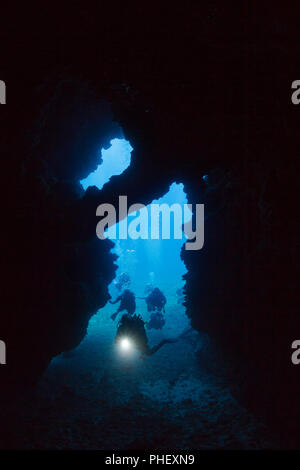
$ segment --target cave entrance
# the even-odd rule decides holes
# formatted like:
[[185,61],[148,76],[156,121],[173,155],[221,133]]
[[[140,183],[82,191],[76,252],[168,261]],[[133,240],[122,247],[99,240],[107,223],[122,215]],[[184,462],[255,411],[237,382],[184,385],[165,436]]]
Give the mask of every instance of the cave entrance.
[[[162,239],[162,216],[159,220],[159,239],[133,239],[129,237],[125,239],[114,239],[112,233],[116,230],[118,234],[121,223],[129,225],[134,216],[129,214],[127,218],[107,231],[107,235],[114,243],[113,253],[118,255],[116,276],[109,288],[109,293],[114,301],[126,287],[136,295],[136,313],[140,314],[148,327],[151,314],[148,310],[145,298],[154,287],[158,287],[163,293],[167,300],[164,316],[165,324],[161,329],[147,328],[147,334],[150,344],[155,343],[166,337],[177,337],[182,332],[189,327],[190,323],[185,311],[183,291],[184,283],[183,276],[186,272],[186,268],[180,256],[181,249],[186,239],[182,229],[182,224],[190,219],[192,213],[185,213],[183,208],[187,201],[183,184],[173,183],[166,194],[151,203],[162,205],[166,204],[170,207],[174,204],[181,205],[183,218],[177,216],[171,210],[170,223],[170,239]],[[112,139],[110,149],[101,149],[102,162],[98,165],[97,169],[86,178],[80,181],[84,189],[90,186],[97,186],[99,190],[107,183],[112,176],[122,174],[130,164],[132,147],[129,142],[124,139]],[[112,340],[116,330],[116,324],[122,313],[121,311],[114,322],[110,317],[118,308],[119,304],[114,305],[108,304],[89,320],[88,337],[94,337],[100,334]],[[120,288],[119,280],[125,274],[129,279],[128,283]],[[182,235],[180,239],[176,239],[179,230]],[[150,216],[150,205],[145,209]],[[149,228],[151,224],[151,217],[149,217]]]
[[[119,306],[108,303],[90,319],[87,334],[77,348],[53,359],[44,376],[39,393],[41,398],[46,389],[46,396],[39,406],[43,410],[50,409],[51,422],[58,423],[57,428],[50,426],[56,444],[58,435],[72,448],[119,449],[148,448],[154,449],[158,446],[168,449],[182,447],[187,448],[224,448],[224,441],[228,449],[232,443],[240,447],[257,441],[258,427],[252,424],[248,416],[232,396],[229,387],[223,387],[219,380],[212,376],[210,367],[205,364],[207,358],[214,365],[216,356],[205,336],[190,328],[184,305],[180,303],[176,291],[185,285],[182,277],[187,270],[179,256],[184,242],[184,237],[180,239],[136,240],[131,239],[115,241],[112,250],[118,255],[116,276],[126,271],[130,277],[130,289],[139,297],[144,297],[146,284],[151,283],[163,291],[167,299],[165,316],[166,322],[161,330],[146,329],[150,346],[158,345],[162,338],[180,336],[177,341],[165,345],[145,361],[139,360],[140,355],[123,355],[119,353],[114,341],[117,328],[116,322],[110,318]],[[183,184],[173,183],[166,195],[153,202],[172,204],[176,202],[181,205],[187,202]],[[137,299],[137,311],[146,322],[150,316],[144,299]],[[125,148],[125,160],[111,150],[116,159],[123,162],[123,168],[130,163],[130,149],[129,144]],[[104,178],[100,171],[98,175],[101,180],[94,179],[93,183],[102,187],[113,174],[110,170]],[[109,288],[113,300],[120,292],[113,281]],[[49,389],[53,405],[49,409]],[[36,405],[34,401],[33,408],[35,414]]]

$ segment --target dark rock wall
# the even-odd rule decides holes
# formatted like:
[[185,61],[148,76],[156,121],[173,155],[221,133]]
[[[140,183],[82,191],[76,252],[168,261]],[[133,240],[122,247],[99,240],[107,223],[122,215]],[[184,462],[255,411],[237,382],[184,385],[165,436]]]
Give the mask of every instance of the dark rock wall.
[[78,181],[95,169],[100,162],[99,149],[109,146],[110,138],[122,136],[120,128],[112,119],[112,114],[107,103],[90,91],[83,81],[64,78],[47,86],[41,83],[41,91],[34,93],[32,98],[40,101],[40,108],[30,121],[26,123],[26,136],[21,140],[10,140],[2,148],[9,158],[19,156],[10,176],[15,183],[13,198],[9,195],[5,222],[9,235],[5,245],[4,256],[5,287],[4,292],[5,308],[1,326],[1,334],[9,346],[5,382],[16,381],[21,383],[30,381],[39,375],[54,355],[76,346],[84,336],[90,316],[106,303],[108,296],[107,286],[112,281],[116,267],[113,263],[115,257],[109,252],[113,245],[110,241],[99,241],[94,230],[91,234],[86,232],[84,220],[80,220],[81,201],[84,193]]

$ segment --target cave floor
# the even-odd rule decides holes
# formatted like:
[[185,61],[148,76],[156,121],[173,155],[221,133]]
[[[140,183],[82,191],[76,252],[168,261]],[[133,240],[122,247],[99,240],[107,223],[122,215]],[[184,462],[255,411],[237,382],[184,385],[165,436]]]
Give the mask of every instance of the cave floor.
[[[116,306],[108,305],[92,318],[87,336],[75,350],[57,357],[52,361],[35,391],[23,397],[13,410],[7,410],[7,420],[15,421],[14,432],[7,437],[10,447],[21,449],[102,449],[111,450],[134,449],[250,449],[275,448],[266,428],[234,399],[226,382],[203,369],[198,359],[205,344],[205,337],[192,330],[186,338],[172,344],[167,344],[153,356],[143,361],[137,358],[129,360],[121,359],[113,346],[115,328],[110,317]],[[151,330],[150,343],[155,344],[163,333]],[[179,306],[169,306],[175,313]],[[172,336],[171,329],[163,335]]]

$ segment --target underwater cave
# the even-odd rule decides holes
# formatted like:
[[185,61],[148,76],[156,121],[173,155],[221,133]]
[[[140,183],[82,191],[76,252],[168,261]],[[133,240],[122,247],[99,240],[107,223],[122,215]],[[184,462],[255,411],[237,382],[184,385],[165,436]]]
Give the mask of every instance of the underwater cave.
[[[187,201],[182,184],[173,183],[166,194],[157,200],[153,200],[151,204],[166,204],[170,207],[177,203],[182,209],[182,213],[170,212],[170,236],[163,240],[162,217],[160,217],[158,227],[151,228],[151,214],[148,205],[135,213],[131,213],[122,221],[106,230],[106,237],[114,242],[111,252],[116,255],[117,268],[114,279],[109,286],[110,298],[114,299],[127,289],[134,293],[136,301],[136,313],[142,317],[150,344],[154,345],[165,339],[173,339],[174,343],[165,345],[166,351],[157,353],[157,360],[151,357],[148,364],[139,361],[140,357],[134,346],[124,353],[114,343],[118,321],[124,312],[120,312],[118,317],[114,322],[111,317],[118,305],[113,306],[108,303],[90,319],[86,336],[76,349],[63,354],[52,360],[50,371],[63,367],[69,368],[84,364],[85,375],[88,374],[87,368],[91,368],[93,380],[100,363],[110,364],[105,369],[105,377],[110,376],[120,394],[120,373],[124,381],[122,388],[126,388],[127,380],[141,380],[140,374],[150,376],[163,360],[163,371],[168,370],[167,382],[177,375],[185,368],[191,367],[192,355],[184,340],[179,339],[194,336],[194,342],[197,334],[190,324],[184,304],[184,276],[186,269],[180,254],[186,239],[183,229],[183,224],[191,219],[190,211],[184,212],[183,208]],[[97,169],[80,182],[85,190],[91,186],[96,186],[100,191],[112,176],[121,174],[130,164],[132,146],[124,139],[113,139],[109,148],[101,150],[102,160]],[[151,326],[151,312],[147,311],[146,298],[154,288],[159,288],[167,300],[162,317],[163,324]],[[130,220],[143,211],[148,212],[149,227],[145,237],[141,233],[134,239],[130,234]],[[120,234],[120,225],[123,233],[127,232],[126,237],[116,239],[116,234]],[[160,395],[166,393],[166,385],[162,381]],[[104,371],[99,371],[98,381]],[[120,281],[125,275],[125,282]],[[112,372],[116,366],[118,371]],[[173,361],[175,355],[177,360]],[[180,367],[178,363],[180,357]]]
[[[34,438],[27,437],[21,445],[26,448],[115,449],[173,448],[177,449],[210,448],[257,447],[262,441],[264,446],[272,445],[268,433],[256,418],[237,402],[220,370],[218,355],[207,334],[201,333],[191,326],[191,317],[187,316],[185,287],[188,271],[182,255],[184,243],[183,223],[191,219],[191,213],[178,218],[175,212],[170,219],[171,227],[169,239],[131,238],[115,240],[114,232],[119,232],[119,227],[110,226],[106,232],[107,239],[111,240],[110,251],[115,261],[115,273],[108,287],[109,292],[106,303],[92,315],[88,322],[85,335],[76,348],[70,348],[53,358],[43,375],[35,391],[34,400],[27,403],[27,414],[31,414],[31,423],[21,420],[20,426],[25,436],[30,436],[30,429],[40,428],[50,417],[53,424],[47,427],[47,431]],[[111,318],[119,305],[110,305],[109,300],[115,299],[127,289],[134,293],[136,300],[136,313],[142,317],[149,344],[153,347],[161,342],[171,340],[149,357],[142,357],[129,337],[124,339],[121,348],[115,342],[118,321],[124,312],[120,312],[115,320]],[[117,179],[130,167],[132,147],[125,139],[113,138],[107,148],[100,151],[100,161],[96,169],[79,182],[87,193],[95,187],[100,191],[109,189],[113,177],[114,188],[118,188]],[[145,300],[155,287],[159,288],[167,300],[162,313],[163,323],[156,327],[151,327],[151,314],[148,310]],[[152,203],[184,206],[188,200],[182,183],[174,182],[169,184],[168,190],[152,199]],[[92,258],[88,256],[84,262],[86,271],[97,263],[96,247],[106,242],[96,239]],[[133,213],[116,225],[126,224],[128,231],[130,226],[129,220],[137,214]],[[197,281],[205,285],[205,270],[202,278]],[[162,218],[157,232],[162,232]],[[197,307],[202,316],[201,302]],[[179,231],[183,237],[174,237]],[[48,412],[40,413],[46,407]],[[149,204],[141,212],[148,210]]]
[[[281,40],[280,20],[269,24],[275,43],[264,40],[265,29],[252,7],[253,28],[239,6],[232,23],[207,10],[211,5],[195,6],[191,15],[185,5],[156,13],[139,16],[126,5],[118,19],[114,3],[108,15],[80,14],[73,35],[50,37],[47,44],[24,34],[10,55],[18,68],[7,77],[9,100],[1,109],[1,158],[12,166],[5,174],[6,196],[2,217],[5,236],[3,244],[0,386],[0,449],[187,449],[266,449],[299,447],[299,369],[291,361],[291,345],[299,328],[298,293],[299,263],[296,256],[299,238],[296,231],[299,130],[295,107],[289,102],[289,89],[282,86],[295,57]],[[205,205],[205,241],[201,250],[186,250],[181,221],[172,216],[171,238],[115,237],[125,226],[136,235],[139,231],[138,223],[155,203]],[[105,203],[117,208],[120,196],[127,195],[128,205],[140,203],[145,207],[110,225],[103,240],[97,236],[97,208]],[[125,289],[135,294],[135,307],[131,315],[141,315],[141,336],[124,336],[119,344],[117,339],[126,309],[118,312]],[[147,299],[157,287],[167,301],[159,312],[149,309]],[[94,33],[85,40],[79,32],[89,16],[88,31]],[[21,68],[26,69],[26,80],[20,80]],[[79,6],[65,11],[68,18]],[[57,32],[67,29],[64,20]],[[297,45],[298,26],[292,43]]]

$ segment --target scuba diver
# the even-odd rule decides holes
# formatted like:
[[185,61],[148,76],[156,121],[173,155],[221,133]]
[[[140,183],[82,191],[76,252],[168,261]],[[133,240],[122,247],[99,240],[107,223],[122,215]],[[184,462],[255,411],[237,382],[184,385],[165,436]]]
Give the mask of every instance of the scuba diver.
[[111,317],[112,320],[116,320],[115,319],[119,312],[126,310],[130,316],[134,314],[136,307],[135,296],[133,292],[127,289],[125,289],[123,293],[119,295],[115,301],[108,300],[111,304],[115,304],[120,301],[120,305],[118,309]]
[[118,324],[118,328],[115,339],[116,344],[124,339],[127,340],[132,340],[135,347],[137,349],[141,352],[141,359],[144,359],[144,355],[150,356],[160,349],[164,344],[176,342],[179,339],[165,339],[160,342],[155,346],[151,348],[148,343],[148,340],[144,325],[145,324],[140,315],[132,315],[124,314]]
[[114,282],[113,280],[114,285],[119,292],[120,292],[126,287],[128,287],[131,281],[130,277],[127,272],[122,272]]
[[[155,329],[161,329],[165,324],[165,320],[163,316],[162,311],[165,313],[166,298],[159,288],[152,288],[148,296],[146,297],[138,297],[138,298],[146,300],[148,312],[152,312],[150,318],[149,322],[147,322],[147,328],[150,329],[154,328]],[[146,288],[149,286],[147,284]]]
[[146,323],[148,329],[162,329],[166,322],[164,317],[161,312],[153,312],[152,314],[151,312],[150,320]]
[[162,292],[159,288],[154,288],[150,294],[145,298],[147,304],[147,308],[148,312],[152,312],[154,311],[161,312],[161,311],[165,312],[165,310],[166,298]]

